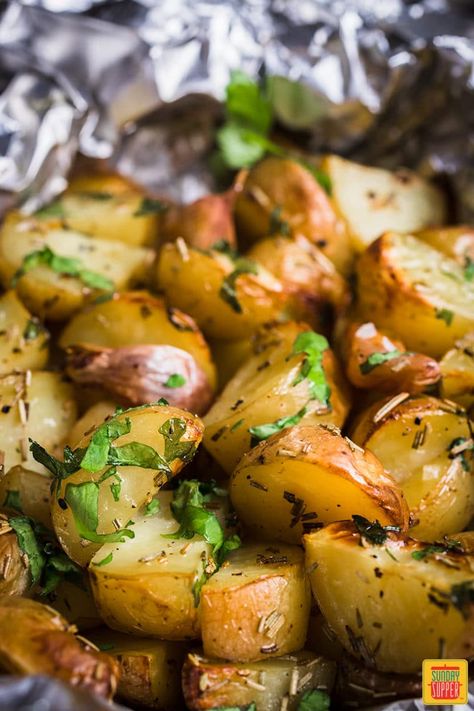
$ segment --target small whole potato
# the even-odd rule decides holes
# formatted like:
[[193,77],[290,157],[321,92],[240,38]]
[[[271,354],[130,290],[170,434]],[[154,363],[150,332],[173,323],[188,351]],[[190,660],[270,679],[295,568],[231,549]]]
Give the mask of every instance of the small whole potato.
[[230,192],[222,194],[209,194],[187,205],[172,206],[166,211],[163,221],[163,235],[165,241],[173,241],[181,236],[190,246],[206,250],[211,248],[216,243],[223,240],[232,246],[236,247],[236,238],[232,212],[233,194]]

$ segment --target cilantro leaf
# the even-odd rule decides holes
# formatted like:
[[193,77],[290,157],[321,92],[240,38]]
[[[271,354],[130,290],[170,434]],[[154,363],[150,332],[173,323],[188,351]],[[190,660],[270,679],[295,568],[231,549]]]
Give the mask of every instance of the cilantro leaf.
[[170,463],[179,458],[183,462],[188,462],[192,460],[196,451],[195,443],[191,441],[181,441],[182,436],[186,433],[186,422],[179,418],[170,418],[160,426],[159,431],[163,436],[165,445],[164,455],[167,462]]
[[234,263],[234,270],[227,276],[225,278],[221,286],[219,294],[222,299],[227,302],[236,313],[242,313],[242,308],[240,303],[237,298],[236,287],[236,282],[239,276],[246,274],[258,275],[258,266],[254,261],[243,257],[238,257]]
[[352,518],[356,528],[360,535],[373,545],[382,545],[387,539],[389,531],[399,532],[400,528],[397,526],[384,526],[377,520],[373,522],[370,521],[364,517],[359,515],[353,515]]
[[359,365],[360,372],[365,375],[371,372],[375,368],[379,365],[398,357],[399,357],[405,354],[400,351],[396,349],[388,352],[377,352],[370,354],[366,360]]
[[172,373],[164,384],[165,387],[172,388],[177,388],[181,387],[186,384],[186,379],[183,375],[176,373]]
[[297,711],[328,711],[330,707],[330,698],[327,692],[320,690],[313,690],[305,692],[298,704]]
[[291,356],[303,353],[306,355],[303,361],[300,372],[292,385],[296,385],[306,379],[308,380],[311,399],[315,399],[328,406],[331,391],[327,381],[323,366],[323,352],[329,348],[329,343],[325,337],[312,331],[308,331],[299,334],[296,338],[293,345]]
[[96,543],[105,543],[122,542],[127,538],[134,538],[134,532],[127,528],[120,529],[112,533],[104,534],[97,533],[97,529],[99,524],[98,507],[99,499],[99,482],[83,482],[79,484],[67,483],[64,498],[71,510],[78,533],[81,538]]
[[21,502],[20,495],[19,491],[13,490],[7,490],[5,498],[3,503],[3,507],[21,512],[22,512]]
[[272,108],[269,100],[258,84],[242,71],[237,70],[231,72],[231,78],[226,90],[226,109],[228,114],[234,118],[264,134],[270,129],[272,122]]
[[78,278],[87,286],[93,289],[98,289],[107,291],[111,291],[115,288],[112,281],[98,273],[85,269],[81,261],[76,258],[70,258],[59,255],[52,251],[48,246],[44,246],[42,249],[31,252],[24,257],[22,264],[13,277],[11,286],[14,287],[20,278],[36,267],[43,265],[48,267],[58,274],[66,275]]
[[168,205],[159,200],[146,197],[143,198],[139,207],[134,213],[134,217],[139,217],[148,215],[153,214],[162,214],[168,210]]
[[454,313],[451,311],[447,309],[443,308],[439,309],[436,309],[436,318],[442,320],[446,323],[447,327],[451,325],[454,317]]
[[268,423],[251,427],[248,430],[252,437],[251,442],[251,446],[253,447],[261,441],[268,439],[272,435],[288,427],[297,425],[305,415],[307,411],[307,406],[305,406],[294,415],[281,418],[271,423]]
[[18,516],[9,519],[9,524],[15,532],[17,536],[19,546],[23,553],[27,556],[32,586],[39,583],[45,563],[44,555],[39,545],[33,528],[31,519],[25,516]]

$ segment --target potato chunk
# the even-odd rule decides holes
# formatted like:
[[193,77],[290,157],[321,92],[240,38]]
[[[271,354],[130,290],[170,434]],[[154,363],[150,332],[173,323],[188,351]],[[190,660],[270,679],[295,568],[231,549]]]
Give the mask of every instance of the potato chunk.
[[472,557],[447,547],[440,552],[432,552],[433,547],[413,540],[365,520],[360,520],[356,523],[345,521],[332,524],[305,537],[306,556],[313,592],[321,610],[347,651],[368,665],[382,672],[419,673],[424,658],[469,658],[474,652],[474,605],[473,601],[474,567]]
[[297,651],[304,646],[307,631],[311,596],[304,569],[303,555],[300,548],[289,546],[267,547],[263,544],[244,544],[241,548],[231,553],[225,565],[211,577],[203,587],[201,595],[201,622],[204,653],[207,657],[222,658],[233,661],[254,661]]
[[254,703],[259,711],[281,711],[282,707],[290,711],[297,711],[301,700],[304,695],[314,689],[330,692],[334,683],[335,671],[335,664],[306,650],[292,655],[249,663],[235,663],[204,658],[196,654],[189,654],[183,669],[183,688],[187,707],[192,711],[202,711],[220,708],[243,708]]
[[392,172],[378,168],[361,165],[331,154],[323,162],[322,167],[331,181],[333,203],[339,216],[346,222],[353,248],[359,253],[383,233],[389,230],[404,232],[416,231],[429,226],[443,224],[446,214],[446,200],[440,190],[420,177],[409,171],[403,170]]
[[424,353],[433,357],[440,357],[468,332],[474,330],[474,281],[466,280],[464,271],[457,262],[410,235],[402,235],[391,232],[385,234],[374,242],[359,259],[357,265],[357,289],[358,307],[361,318],[373,321],[378,328],[385,329],[404,342],[408,350]]
[[422,540],[436,540],[463,529],[469,522],[474,514],[474,466],[470,444],[472,440],[468,421],[465,411],[449,402],[426,396],[409,398],[406,394],[405,399],[395,398],[376,403],[359,416],[351,435],[356,443],[372,452],[399,484],[407,500],[415,527],[411,529],[411,535]]
[[[205,417],[206,427],[204,441],[205,447],[230,475],[243,453],[249,450],[253,444],[284,428],[302,421],[307,424],[331,423],[341,427],[347,415],[350,404],[350,393],[338,363],[326,340],[303,324],[293,323],[267,328],[255,339],[254,348],[255,354],[244,363],[227,385]],[[313,377],[321,377],[322,389],[315,388]]]
[[235,230],[232,215],[232,205],[234,198],[233,191],[228,192],[230,193],[205,195],[192,203],[183,205],[172,206],[165,213],[162,226],[163,236],[166,241],[173,241],[180,237],[184,239],[190,246],[206,250],[212,248],[217,242],[225,240],[230,246],[236,246]]
[[52,529],[50,507],[52,478],[49,474],[24,468],[21,464],[11,468],[0,476],[0,506],[9,510],[20,512],[40,523],[48,529]]
[[440,368],[442,377],[441,388],[441,393],[444,397],[459,403],[467,409],[470,410],[474,404],[474,332],[471,332],[462,339],[456,342],[455,347],[446,353],[440,361]]
[[39,320],[32,316],[23,305],[14,291],[10,290],[0,297],[0,375],[9,373],[14,370],[39,369],[44,367],[48,359],[48,346],[49,334]]
[[342,436],[337,428],[323,425],[298,425],[273,436],[244,455],[232,476],[230,484],[231,500],[240,518],[252,534],[264,539],[299,543],[303,533],[356,513],[389,524],[394,524],[406,529],[408,522],[408,509],[398,484],[385,472],[383,467],[373,454],[358,447]]

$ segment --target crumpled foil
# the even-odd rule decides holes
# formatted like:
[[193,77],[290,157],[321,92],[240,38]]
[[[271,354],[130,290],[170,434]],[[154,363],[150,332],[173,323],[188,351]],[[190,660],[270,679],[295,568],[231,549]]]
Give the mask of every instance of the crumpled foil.
[[[453,193],[458,221],[474,220],[474,16],[472,0],[142,0],[27,0],[0,3],[0,211],[18,202],[26,212],[36,210],[66,187],[68,172],[78,152],[90,158],[104,159],[152,192],[189,202],[213,188],[208,162],[230,71],[237,68],[271,81],[275,112],[282,126],[297,133],[309,152],[335,151],[360,161],[389,167],[406,166],[443,180]],[[31,699],[48,699],[48,711],[67,711],[64,687],[43,678],[0,682],[0,707],[16,711],[36,708]],[[385,711],[417,711],[423,707],[420,701],[401,701],[384,707]],[[472,694],[469,708],[474,709]]]

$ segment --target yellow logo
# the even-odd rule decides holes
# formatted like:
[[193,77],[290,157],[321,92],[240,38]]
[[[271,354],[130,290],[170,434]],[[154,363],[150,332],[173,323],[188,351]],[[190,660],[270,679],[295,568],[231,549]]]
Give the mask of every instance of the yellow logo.
[[438,705],[449,704],[466,704],[468,700],[468,664],[466,659],[425,659],[422,668],[423,700],[424,704]]

